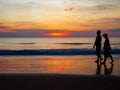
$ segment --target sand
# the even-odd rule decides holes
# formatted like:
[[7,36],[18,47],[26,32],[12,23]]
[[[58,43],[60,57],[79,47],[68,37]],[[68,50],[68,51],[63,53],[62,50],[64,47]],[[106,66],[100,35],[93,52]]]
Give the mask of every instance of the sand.
[[0,56],[0,74],[3,73],[37,73],[44,74],[42,73],[53,74],[67,74],[84,75],[97,75],[95,74],[105,75],[107,70],[112,72],[106,74],[112,75],[119,76],[120,76],[120,59],[119,61],[120,55],[113,55],[115,61],[112,66],[111,63],[110,65],[111,60],[108,60],[106,63],[106,68],[105,65],[98,66],[97,63],[93,62],[96,60],[96,55],[75,55],[73,56]]
[[120,83],[120,77],[118,76],[101,75],[97,75],[93,76],[89,75],[90,76],[84,75],[74,75],[52,74],[27,74],[23,73],[25,74],[0,74],[0,88],[3,88],[0,90],[120,90],[120,86],[119,81]]
[[[107,74],[104,73],[105,71],[104,65],[102,65],[101,70],[94,61],[95,61],[96,57],[95,54],[93,57],[92,55],[88,56],[84,55],[86,56],[33,56],[29,56],[25,57],[17,56],[13,57],[13,56],[0,57],[0,90],[120,90],[120,66],[119,55],[113,55],[115,60],[114,65],[114,66],[111,73]],[[107,64],[108,64],[108,72],[110,69],[111,65],[109,60]],[[31,67],[27,67],[31,65],[33,66]],[[98,72],[99,70],[99,74]]]

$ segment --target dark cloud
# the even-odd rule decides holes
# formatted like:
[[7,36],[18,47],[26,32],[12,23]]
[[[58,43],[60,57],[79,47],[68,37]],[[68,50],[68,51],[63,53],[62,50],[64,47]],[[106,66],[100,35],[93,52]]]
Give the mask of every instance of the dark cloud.
[[20,30],[22,29],[17,29],[15,30],[13,31],[15,32],[0,32],[0,37],[36,37],[37,34],[42,33],[44,32],[41,30],[36,30],[28,29]]
[[97,8],[99,10],[110,10],[114,8],[116,6],[111,4],[106,5],[108,4],[104,5],[98,5],[94,7]]
[[0,31],[2,29],[6,29],[10,27],[6,26],[0,26]]
[[0,25],[0,32],[10,32],[11,31],[9,26]]
[[[69,37],[85,37],[83,36],[87,37],[85,36],[91,37],[96,36],[96,31],[98,30],[84,31],[78,31],[72,30],[74,31],[70,31],[58,30],[60,31],[56,30],[47,30],[33,29],[26,29],[22,30],[16,29],[18,30],[14,30],[14,32],[3,32],[5,33],[1,32],[0,33],[0,37],[40,37],[40,35],[45,34],[56,32],[58,33],[59,32],[65,32],[70,34],[71,36]],[[111,36],[120,36],[120,29],[114,29],[110,30],[102,30],[102,33],[108,33],[110,37]]]
[[105,31],[112,32],[119,32],[120,34],[120,29],[110,29],[112,30],[107,30]]
[[59,30],[49,30],[35,29],[15,29],[10,32],[0,32],[0,37],[37,37],[41,34],[43,34],[55,32],[66,32],[62,30],[57,31]]
[[[78,4],[78,5],[75,5],[73,8],[75,8],[77,10],[81,12],[86,12],[90,14],[93,14],[93,15],[100,14],[104,12],[104,13],[107,13],[107,11],[109,11],[111,12],[117,8],[117,5],[114,4],[97,4],[97,5],[92,5],[92,6],[82,6]],[[108,13],[109,13],[109,12]]]
[[118,29],[112,29],[103,31],[103,33],[107,33],[110,37],[114,36],[115,37],[120,37],[120,28]]
[[120,23],[120,18],[115,18],[115,21],[119,21]]

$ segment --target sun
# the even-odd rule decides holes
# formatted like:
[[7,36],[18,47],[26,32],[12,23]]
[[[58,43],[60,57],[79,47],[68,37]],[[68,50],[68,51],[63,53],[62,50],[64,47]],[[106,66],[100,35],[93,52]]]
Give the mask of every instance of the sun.
[[66,37],[71,36],[70,33],[64,32],[54,32],[52,33],[47,33],[39,35],[39,36],[48,37]]
[[68,33],[58,33],[54,32],[56,33],[51,33],[50,36],[58,37],[67,36],[68,36]]

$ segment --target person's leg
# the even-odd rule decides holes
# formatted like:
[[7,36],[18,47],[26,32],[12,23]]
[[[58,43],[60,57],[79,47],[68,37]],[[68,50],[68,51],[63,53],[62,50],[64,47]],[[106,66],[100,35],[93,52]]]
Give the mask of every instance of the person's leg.
[[103,60],[102,64],[105,64],[107,59],[106,55],[105,57],[104,55],[104,62]]
[[102,64],[106,64],[105,63],[107,59],[107,54],[105,50],[104,53],[104,62],[103,60]]
[[100,54],[98,50],[96,50],[97,60],[94,62],[98,62],[100,58]]
[[101,54],[101,47],[98,49],[100,61],[104,59],[102,57]]
[[100,63],[103,59],[100,54]]
[[108,50],[108,54],[112,62],[110,63],[114,62],[113,58],[110,52],[110,50]]
[[97,60],[94,61],[97,62],[99,61],[99,57],[97,55]]
[[110,53],[110,58],[112,61],[113,63],[114,61],[112,55]]

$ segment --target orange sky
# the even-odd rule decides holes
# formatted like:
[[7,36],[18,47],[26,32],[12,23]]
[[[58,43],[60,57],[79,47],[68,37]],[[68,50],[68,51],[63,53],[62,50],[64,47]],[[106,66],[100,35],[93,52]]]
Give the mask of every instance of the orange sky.
[[120,11],[119,13],[120,7],[120,0],[0,0],[0,13],[1,11],[0,18],[0,32],[12,32],[20,30],[32,30],[36,29],[39,30],[43,30],[47,31],[56,30],[61,31],[59,30],[70,31],[85,31],[101,29],[102,30],[120,29]]

